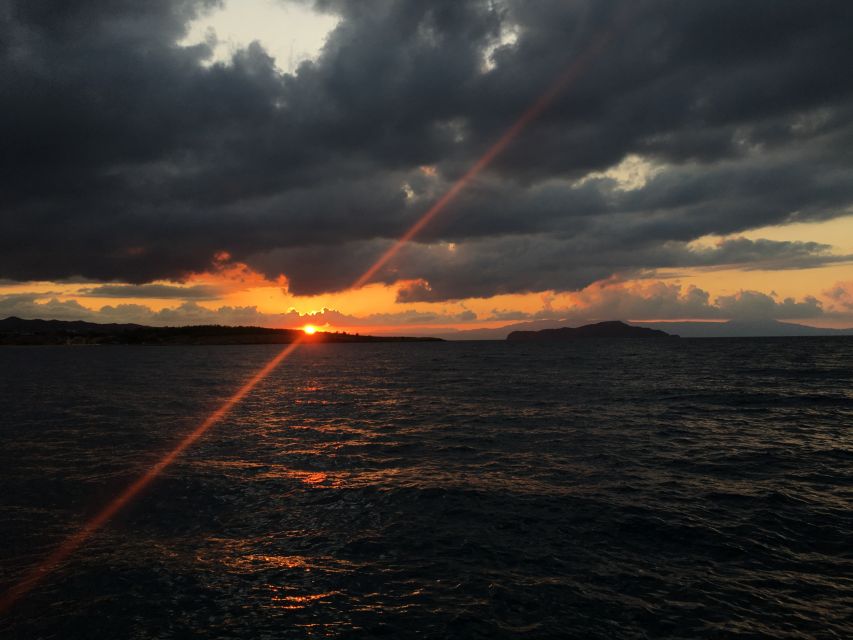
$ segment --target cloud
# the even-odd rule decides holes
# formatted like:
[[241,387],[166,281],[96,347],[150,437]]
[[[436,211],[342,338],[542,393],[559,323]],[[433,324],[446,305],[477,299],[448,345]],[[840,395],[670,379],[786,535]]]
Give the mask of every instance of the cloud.
[[292,309],[282,313],[261,312],[256,306],[221,305],[212,309],[190,300],[175,306],[155,310],[143,304],[127,304],[105,305],[96,309],[87,307],[74,300],[62,300],[49,293],[23,293],[0,295],[0,317],[49,318],[98,322],[136,323],[155,326],[170,326],[200,324],[245,325],[272,327],[291,327],[309,323],[354,331],[365,328],[381,332],[395,331],[404,333],[420,326],[475,326],[496,321],[555,321],[572,324],[618,319],[627,320],[667,320],[690,319],[723,320],[782,320],[828,318],[853,321],[853,306],[849,283],[839,283],[824,294],[830,305],[812,295],[796,300],[756,291],[746,290],[712,299],[709,293],[701,288],[660,281],[637,281],[624,283],[616,281],[591,285],[571,294],[543,294],[540,308],[533,312],[494,309],[490,314],[479,315],[464,308],[460,311],[403,309],[395,312],[354,315],[327,308],[303,314]]
[[74,300],[62,300],[49,294],[37,293],[0,294],[0,318],[11,316],[34,319],[82,320],[103,323],[135,323],[153,326],[218,325],[278,327],[292,327],[310,323],[320,326],[329,325],[337,329],[355,329],[369,327],[387,331],[394,327],[404,328],[420,325],[435,325],[469,323],[477,320],[477,314],[467,310],[455,313],[407,310],[391,313],[379,313],[356,316],[325,308],[317,312],[301,313],[292,309],[283,313],[268,313],[260,311],[256,306],[236,306],[224,305],[211,309],[192,301],[186,301],[174,307],[167,307],[156,311],[143,304],[127,303],[103,306],[97,309],[87,307]]
[[832,254],[830,245],[813,242],[789,241],[772,241],[764,239],[752,240],[740,237],[722,240],[712,247],[691,249],[692,259],[685,259],[683,266],[731,267],[737,266],[747,270],[761,269],[778,270],[811,268],[836,263],[853,261],[853,256]]
[[224,290],[220,287],[209,285],[178,286],[162,284],[128,285],[114,284],[116,285],[103,285],[80,289],[75,295],[86,297],[129,298],[185,299],[206,300],[213,300],[222,296]]
[[31,319],[84,320],[92,321],[109,322],[106,318],[99,320],[96,313],[74,300],[62,301],[54,297],[44,300],[46,294],[26,293],[0,295],[0,318],[13,316]]
[[846,311],[853,311],[853,281],[838,282],[832,287],[824,292],[824,295],[830,299],[835,305]]
[[657,281],[658,282],[606,283],[593,285],[570,295],[570,304],[562,307],[545,306],[538,312],[523,314],[516,312],[497,312],[487,319],[506,320],[558,320],[573,324],[616,319],[631,320],[668,320],[691,319],[720,320],[753,320],[818,318],[824,315],[823,303],[811,295],[799,301],[789,298],[780,300],[776,296],[756,291],[746,290],[712,299],[709,293],[701,288]]
[[812,296],[808,296],[803,300],[799,302],[790,297],[780,300],[763,293],[754,291],[742,291],[735,295],[718,297],[716,303],[720,314],[724,316],[739,319],[771,319],[782,318],[786,319],[811,318],[821,315],[823,311],[820,301]]
[[[581,289],[595,282],[608,279],[613,273],[638,276],[657,268],[716,268],[771,269],[816,267],[851,260],[850,256],[830,255],[827,246],[819,243],[757,240],[738,238],[722,240],[713,246],[694,246],[685,242],[649,243],[632,249],[614,244],[612,235],[606,235],[602,233],[568,237],[540,234],[533,236],[511,236],[461,244],[451,251],[441,245],[416,245],[406,248],[392,270],[385,275],[388,283],[400,277],[414,283],[399,289],[398,302],[436,301],[510,293],[555,290],[571,291]],[[297,275],[301,263],[295,262],[290,269]]]
[[803,268],[845,259],[814,243],[731,242],[702,251],[690,243],[709,234],[728,236],[768,225],[836,217],[853,213],[849,150],[853,140],[853,87],[842,70],[853,67],[853,3],[829,1],[767,0],[702,3],[523,0],[316,2],[311,6],[338,19],[318,57],[283,75],[260,43],[238,49],[227,63],[215,62],[210,44],[182,46],[190,27],[215,1],[153,0],[145,3],[8,1],[0,27],[0,197],[0,277],[17,281],[82,279],[140,285],[202,273],[221,250],[273,280],[284,274],[292,292],[315,293],[348,287],[506,128],[630,3],[632,18],[545,112],[401,256],[375,278],[429,283],[401,293],[401,300],[442,299],[517,291],[578,290],[599,279],[661,268],[737,264],[747,268]]

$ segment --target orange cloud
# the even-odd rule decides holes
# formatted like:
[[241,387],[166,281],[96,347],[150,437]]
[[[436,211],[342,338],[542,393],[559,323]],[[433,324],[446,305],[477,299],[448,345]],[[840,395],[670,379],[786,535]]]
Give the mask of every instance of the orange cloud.
[[219,286],[224,293],[229,293],[263,287],[276,287],[282,289],[285,293],[288,289],[288,281],[285,275],[279,275],[276,279],[271,280],[261,273],[254,270],[244,263],[233,260],[231,255],[225,251],[220,251],[214,255],[210,267],[207,271],[190,273],[185,280],[183,284],[192,285],[204,284]]
[[822,293],[836,305],[847,310],[853,310],[853,281],[838,282],[831,288]]

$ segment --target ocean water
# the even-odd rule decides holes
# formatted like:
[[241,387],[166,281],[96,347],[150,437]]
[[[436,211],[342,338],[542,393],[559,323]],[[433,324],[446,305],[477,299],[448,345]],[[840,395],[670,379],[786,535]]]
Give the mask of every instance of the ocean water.
[[[0,637],[33,639],[250,638],[853,638],[853,339],[793,339],[601,341],[556,345],[485,343],[313,345],[303,347],[95,536],[0,618]],[[7,588],[151,465],[281,347],[135,347],[5,348],[0,351],[0,585]]]

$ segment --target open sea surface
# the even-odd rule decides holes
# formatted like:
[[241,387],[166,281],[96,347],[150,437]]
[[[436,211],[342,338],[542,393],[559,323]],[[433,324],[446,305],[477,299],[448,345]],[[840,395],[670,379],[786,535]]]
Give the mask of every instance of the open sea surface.
[[[567,344],[457,343],[310,345],[303,346],[90,541],[0,618],[0,637],[25,639],[262,638],[853,638],[853,338],[601,340]],[[0,586],[5,590],[148,468],[282,347],[272,345],[205,347],[9,347],[0,349]]]

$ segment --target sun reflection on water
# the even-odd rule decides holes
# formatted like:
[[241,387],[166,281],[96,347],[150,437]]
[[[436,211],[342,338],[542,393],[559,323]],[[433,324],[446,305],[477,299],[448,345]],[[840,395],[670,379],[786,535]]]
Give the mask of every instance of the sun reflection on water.
[[320,593],[308,594],[279,595],[275,592],[280,592],[291,589],[274,585],[266,585],[268,589],[272,590],[276,595],[271,596],[270,601],[276,605],[279,609],[294,610],[300,610],[315,602],[323,600],[339,594],[337,591],[332,591]]

